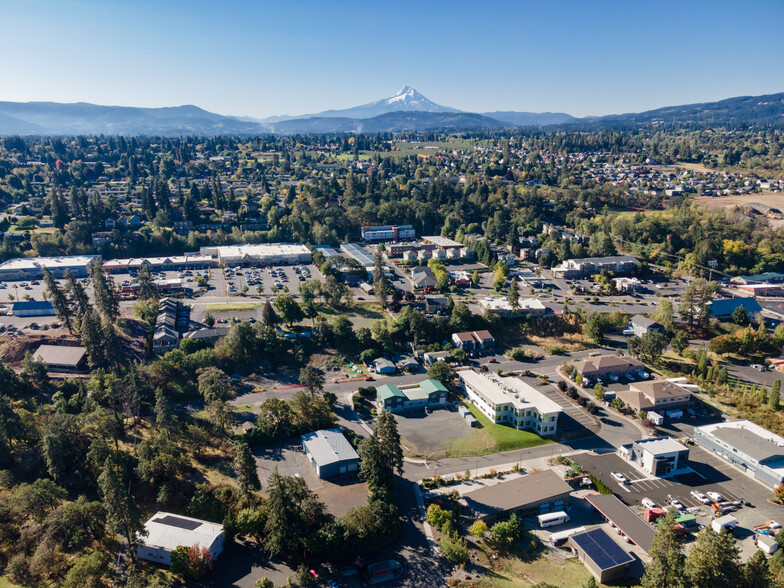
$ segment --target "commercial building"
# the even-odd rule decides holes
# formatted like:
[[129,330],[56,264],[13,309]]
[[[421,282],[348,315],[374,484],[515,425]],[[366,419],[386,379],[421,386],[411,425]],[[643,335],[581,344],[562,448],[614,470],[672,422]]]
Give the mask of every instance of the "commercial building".
[[372,276],[374,267],[374,259],[366,249],[357,243],[345,243],[340,246],[341,253],[346,257],[353,259],[363,266],[367,270],[368,274]]
[[412,225],[402,225],[398,226],[363,226],[361,230],[362,239],[367,242],[392,241],[397,241],[415,238],[416,232]]
[[513,514],[519,517],[537,516],[546,513],[564,511],[568,508],[572,487],[551,470],[545,470],[505,482],[481,488],[464,494],[462,498],[466,505],[473,513],[474,517],[489,524],[507,519]]
[[86,361],[86,348],[78,346],[50,345],[40,345],[33,356],[33,360],[43,362],[49,371],[59,372],[76,373],[84,370]]
[[461,385],[471,402],[494,423],[507,425],[517,429],[531,430],[542,436],[556,435],[558,419],[563,410],[561,406],[523,381],[513,377],[502,378],[491,373],[481,374],[471,370],[463,370],[458,372]]
[[17,258],[6,261],[0,265],[0,281],[13,281],[43,278],[43,268],[49,269],[55,278],[62,278],[68,269],[77,277],[88,277],[90,266],[94,259],[100,259],[101,255],[86,255],[84,256],[44,257],[28,258]]
[[635,315],[630,319],[629,326],[635,336],[641,337],[649,333],[655,332],[660,333],[664,333],[664,327],[657,322],[643,315]]
[[419,383],[399,386],[389,385],[382,385],[377,388],[377,402],[379,410],[385,410],[391,412],[396,412],[407,409],[429,407],[445,404],[447,400],[448,391],[441,382],[429,378]]
[[212,257],[208,255],[203,255],[187,254],[180,256],[170,256],[116,259],[107,261],[103,265],[104,272],[113,273],[134,273],[139,271],[143,266],[147,266],[151,271],[173,271],[191,269],[207,269],[216,263]]
[[460,243],[448,238],[439,236],[423,236],[421,238],[424,243],[432,244],[437,248],[441,250],[455,249],[459,249],[464,246]]
[[650,553],[655,534],[654,529],[614,495],[591,494],[586,496],[586,500],[608,521],[614,525],[623,536],[636,545],[647,555]]
[[22,301],[13,303],[12,310],[13,315],[19,317],[46,316],[52,316],[57,315],[53,306],[49,301]]
[[621,399],[624,403],[636,412],[645,411],[654,411],[661,412],[682,409],[693,405],[693,395],[686,389],[672,381],[656,379],[648,381],[631,383],[628,390],[617,392],[617,398]]
[[741,307],[745,310],[747,317],[751,320],[755,319],[762,310],[761,306],[757,300],[748,296],[747,298],[739,298],[715,300],[709,303],[708,312],[710,317],[720,320],[727,320],[732,318],[733,312]]
[[171,298],[165,298],[160,301],[159,310],[153,335],[153,349],[155,353],[164,353],[173,349],[179,345],[180,337],[180,333],[187,328],[189,321],[190,308],[178,301]]
[[137,557],[141,559],[170,566],[172,552],[180,546],[207,548],[213,560],[219,556],[224,546],[224,537],[222,525],[197,519],[164,512],[158,512],[145,523],[146,535],[139,535],[136,550]]
[[301,437],[304,452],[314,468],[319,478],[324,479],[358,470],[359,456],[340,430],[336,428],[316,431],[312,433],[306,434]]
[[333,247],[326,245],[317,245],[313,247],[316,251],[321,253],[325,260],[327,260],[331,257],[339,256],[340,255]]
[[773,488],[784,481],[784,438],[769,431],[747,420],[741,420],[694,427],[694,439],[697,443],[726,460],[744,470],[746,474],[757,479]]
[[598,582],[607,583],[625,579],[630,565],[636,560],[619,545],[602,529],[598,527],[591,530],[572,535],[569,539],[569,543],[577,555],[578,559],[595,578]]
[[200,255],[216,257],[219,263],[224,266],[273,265],[288,265],[308,263],[312,263],[312,253],[305,245],[297,243],[266,243],[262,244],[255,244],[224,246],[210,246],[200,248]]
[[633,379],[641,378],[645,380],[648,376],[644,369],[644,364],[636,359],[626,356],[621,357],[614,355],[603,355],[599,356],[595,356],[576,361],[571,364],[583,379],[584,384],[587,384],[586,379],[590,382],[601,380],[607,380],[616,381],[621,377],[629,377]]
[[546,312],[546,308],[542,302],[535,298],[518,299],[518,308],[513,309],[507,298],[503,297],[488,297],[479,300],[478,304],[482,311],[489,311],[502,317],[507,318],[518,318],[524,316],[543,316]]
[[438,280],[430,269],[426,267],[419,266],[412,269],[411,274],[411,281],[413,289],[421,289],[424,291],[431,291],[439,287],[440,285]]
[[641,440],[621,447],[620,453],[626,458],[640,465],[642,469],[653,476],[662,477],[678,471],[686,467],[689,455],[689,448],[669,437],[660,437]]
[[558,266],[551,269],[551,272],[554,277],[569,279],[583,277],[598,273],[599,271],[604,270],[617,274],[623,274],[632,272],[637,268],[638,261],[635,257],[622,255],[616,256],[565,260]]

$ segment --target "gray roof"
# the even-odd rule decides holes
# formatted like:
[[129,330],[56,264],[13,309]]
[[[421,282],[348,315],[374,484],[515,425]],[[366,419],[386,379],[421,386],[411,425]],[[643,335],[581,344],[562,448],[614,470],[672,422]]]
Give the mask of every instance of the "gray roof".
[[745,428],[739,427],[717,427],[712,433],[713,436],[725,442],[739,451],[760,462],[775,457],[780,457],[784,456],[784,448],[783,448]]
[[573,261],[577,263],[596,265],[626,263],[636,263],[639,261],[635,257],[624,255],[618,256],[597,257],[574,259]]
[[328,429],[314,432],[302,436],[303,443],[312,457],[321,466],[342,461],[360,459],[357,453],[339,429]]
[[654,529],[612,494],[608,495],[595,494],[586,496],[587,501],[610,521],[616,525],[630,540],[643,550],[646,554],[650,553],[655,533]]
[[663,455],[673,453],[679,453],[688,452],[689,449],[675,440],[669,437],[663,437],[659,438],[645,439],[636,442],[637,446],[654,455]]
[[646,328],[649,328],[660,324],[655,321],[643,315],[638,314],[632,317],[630,323]]
[[52,365],[64,365],[77,366],[86,354],[86,350],[84,347],[74,346],[52,345],[41,345],[34,354],[33,359]]
[[465,494],[464,498],[469,507],[476,513],[483,516],[520,508],[530,505],[534,505],[552,498],[570,494],[572,487],[551,470],[545,470],[506,482],[482,488]]

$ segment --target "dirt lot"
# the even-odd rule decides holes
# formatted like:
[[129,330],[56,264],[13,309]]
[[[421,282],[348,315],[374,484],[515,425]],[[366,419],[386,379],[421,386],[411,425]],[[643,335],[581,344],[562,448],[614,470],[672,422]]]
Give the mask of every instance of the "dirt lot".
[[[706,206],[711,209],[725,208],[732,208],[736,206],[740,206],[749,205],[754,203],[773,208],[784,210],[784,193],[777,193],[764,192],[760,194],[755,194],[735,196],[696,198],[694,200],[697,204]],[[784,219],[768,218],[769,222],[772,227],[776,228],[784,226]]]

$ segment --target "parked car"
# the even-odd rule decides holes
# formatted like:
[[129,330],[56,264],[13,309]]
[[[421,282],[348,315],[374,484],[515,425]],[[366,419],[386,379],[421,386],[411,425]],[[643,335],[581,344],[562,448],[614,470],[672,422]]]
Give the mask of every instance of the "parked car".
[[651,509],[657,508],[657,504],[652,500],[646,497],[641,500],[641,504],[645,507]]
[[724,501],[722,495],[717,492],[711,491],[707,492],[706,493],[706,494],[712,501],[716,503]]
[[711,499],[703,493],[696,490],[690,492],[691,496],[703,504],[711,504]]
[[619,472],[611,472],[611,477],[620,483],[626,485],[630,484],[629,480],[621,473]]
[[756,370],[760,372],[764,372],[767,371],[768,368],[766,366],[759,364],[752,364],[751,367]]
[[676,498],[670,495],[667,496],[670,505],[672,506],[678,510],[684,510],[685,506]]

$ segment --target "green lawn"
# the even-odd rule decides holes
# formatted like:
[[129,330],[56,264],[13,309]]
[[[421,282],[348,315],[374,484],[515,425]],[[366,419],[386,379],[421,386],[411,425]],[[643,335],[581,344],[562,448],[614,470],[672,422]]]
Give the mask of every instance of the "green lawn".
[[532,432],[517,430],[509,426],[493,424],[474,404],[466,403],[467,407],[480,426],[473,430],[465,437],[455,440],[446,451],[448,457],[474,456],[533,447],[550,443],[550,440],[544,439]]
[[14,584],[7,578],[3,576],[0,576],[0,588],[20,588],[18,585]]

